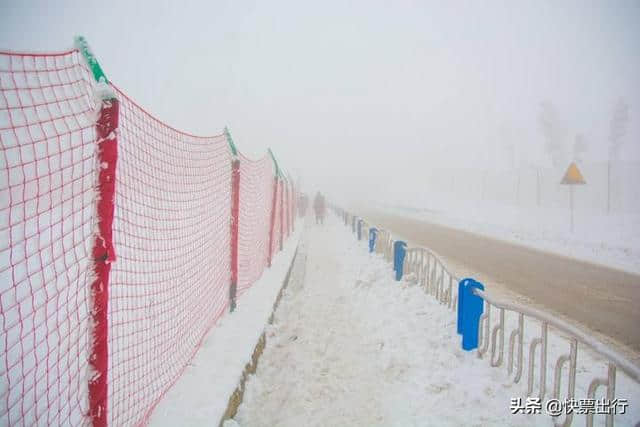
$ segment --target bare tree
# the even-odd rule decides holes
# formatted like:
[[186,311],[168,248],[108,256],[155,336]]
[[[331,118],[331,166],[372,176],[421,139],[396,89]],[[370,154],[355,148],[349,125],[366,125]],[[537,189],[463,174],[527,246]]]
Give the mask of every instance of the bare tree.
[[[566,128],[561,121],[556,109],[550,101],[546,100],[541,103],[538,118],[538,125],[544,137],[544,147],[545,151],[550,157],[554,167],[562,167],[565,161],[564,157],[564,143],[566,136]],[[541,202],[540,185],[540,171],[538,167],[536,171],[536,196],[537,204],[539,207]]]
[[629,106],[623,99],[619,99],[614,108],[610,124],[610,131],[609,142],[610,140],[609,159],[611,160],[615,159],[619,153],[625,135],[626,135],[629,118]]
[[550,101],[545,101],[541,103],[541,108],[538,117],[538,123],[544,137],[544,146],[545,150],[550,156],[554,166],[563,166],[565,151],[564,143],[566,138],[566,128],[561,121],[555,108]]
[[582,157],[584,153],[588,150],[588,145],[585,138],[583,134],[577,134],[574,141],[573,150],[573,160],[577,162],[582,161]]
[[617,101],[614,107],[611,119],[609,140],[610,144],[609,149],[609,157],[607,167],[607,213],[610,212],[611,199],[610,195],[611,179],[611,165],[613,161],[617,159],[621,147],[626,133],[629,120],[629,106],[622,98]]

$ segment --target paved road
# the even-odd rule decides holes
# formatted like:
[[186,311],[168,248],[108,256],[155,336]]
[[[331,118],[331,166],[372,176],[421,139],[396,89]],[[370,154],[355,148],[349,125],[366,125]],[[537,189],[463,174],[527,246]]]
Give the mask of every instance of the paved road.
[[640,353],[640,275],[633,274],[561,256],[418,220],[376,212],[366,212],[366,218],[380,226],[407,237],[415,244],[429,247],[446,257],[473,270],[504,284],[507,288],[568,317],[631,348],[636,354]]

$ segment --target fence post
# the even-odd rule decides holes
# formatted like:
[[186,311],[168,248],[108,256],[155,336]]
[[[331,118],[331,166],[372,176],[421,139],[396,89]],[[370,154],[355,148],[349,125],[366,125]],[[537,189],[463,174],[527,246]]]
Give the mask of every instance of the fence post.
[[483,312],[484,300],[474,293],[474,289],[484,290],[484,286],[470,277],[459,281],[458,300],[457,332],[462,335],[462,349],[468,351],[478,348],[478,343],[479,321]]
[[369,252],[371,253],[373,252],[376,245],[376,240],[378,231],[377,229],[372,227],[369,231]]
[[292,226],[292,232],[295,232],[295,226],[297,218],[297,188],[294,182],[292,180],[292,187],[291,204]]
[[287,217],[287,237],[288,239],[291,233],[291,201],[290,203],[291,195],[291,190],[289,182],[289,180],[287,180],[287,186],[286,184],[287,194],[286,201],[287,207],[286,211]]
[[295,183],[292,178],[291,189],[291,209],[292,233],[295,232],[296,216],[296,188]]
[[473,280],[468,278],[460,280],[458,287],[458,294],[457,327],[457,333],[461,335],[464,333],[463,326],[464,301],[464,290],[469,280]]
[[119,114],[119,103],[100,66],[83,37],[75,37],[75,46],[81,53],[98,85],[97,90],[101,98],[100,112],[96,124],[96,139],[98,158],[98,193],[96,210],[98,229],[92,252],[95,278],[91,285],[92,304],[91,315],[93,330],[89,364],[93,372],[88,381],[89,407],[89,416],[94,427],[107,427],[108,393],[108,324],[109,278],[111,265],[116,259],[112,236],[112,228],[114,215],[117,153],[117,134]]
[[291,226],[292,224],[291,233],[295,232],[296,214],[296,190],[295,183],[292,178],[291,187]]
[[274,238],[275,218],[276,215],[278,183],[278,178],[276,174],[274,177],[273,193],[272,200],[270,217],[269,236],[268,259],[268,266],[271,267],[273,254],[272,250]]
[[230,233],[231,269],[231,281],[229,290],[230,306],[230,311],[233,312],[236,307],[236,298],[238,278],[238,249],[239,217],[240,163],[236,147],[230,134],[226,126],[224,132],[230,148],[232,157],[231,192],[231,210]]
[[293,224],[292,222],[293,227],[293,231],[295,231],[295,227],[298,216],[298,189],[294,182],[292,185],[293,192],[292,197],[292,208]]
[[285,180],[281,178],[280,183],[281,190],[280,193],[280,223],[279,244],[279,251],[283,250],[284,225],[284,194]]
[[398,241],[394,242],[394,270],[396,273],[395,277],[396,281],[400,281],[403,275],[403,271],[404,257],[405,259],[407,245],[406,242],[398,240]]
[[287,237],[291,236],[292,228],[292,210],[291,212],[292,206],[291,202],[292,192],[292,185],[289,178],[288,182],[287,191],[287,213],[288,217],[287,221],[288,227],[288,232]]
[[281,223],[281,236],[282,234],[281,243],[281,251],[282,249],[282,243],[288,235],[288,211],[287,213],[288,207],[287,203],[288,197],[288,183],[285,174],[282,181],[282,200],[281,204],[282,208],[281,215],[282,218]]
[[277,201],[278,187],[278,183],[280,172],[277,161],[276,160],[271,149],[269,147],[268,152],[271,157],[275,167],[274,182],[272,201],[270,220],[269,233],[268,263],[268,267],[271,267],[273,255],[272,250],[274,239],[274,233],[276,213]]

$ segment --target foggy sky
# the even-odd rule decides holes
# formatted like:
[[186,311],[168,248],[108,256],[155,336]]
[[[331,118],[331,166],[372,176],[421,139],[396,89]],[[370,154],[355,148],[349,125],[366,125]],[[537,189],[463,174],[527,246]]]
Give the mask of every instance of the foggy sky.
[[[523,164],[549,164],[536,118],[543,100],[553,102],[567,130],[567,145],[581,132],[589,145],[585,160],[607,159],[609,122],[614,102],[623,97],[631,107],[629,129],[620,153],[623,159],[640,159],[640,1],[340,2],[182,2],[70,1],[63,2],[1,1],[0,6],[0,49],[31,51],[59,51],[71,47],[74,35],[85,35],[109,79],[152,113],[173,126],[196,134],[217,134],[227,124],[241,150],[256,158],[271,146],[282,164],[310,188],[321,182],[330,192],[352,191],[389,173],[416,178],[418,170],[432,167],[463,166],[507,168]],[[504,146],[515,144],[513,160],[506,159]]]

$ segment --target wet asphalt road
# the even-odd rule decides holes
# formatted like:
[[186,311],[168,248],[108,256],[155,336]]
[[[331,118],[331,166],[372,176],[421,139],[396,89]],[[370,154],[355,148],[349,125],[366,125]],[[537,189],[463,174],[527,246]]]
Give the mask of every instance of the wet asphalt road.
[[636,353],[640,353],[640,275],[630,273],[562,256],[419,220],[376,212],[366,212],[365,217],[377,225],[403,236],[410,237],[412,243],[430,248],[452,260],[499,282],[512,291],[528,297],[536,303],[562,314],[593,330],[629,347]]

